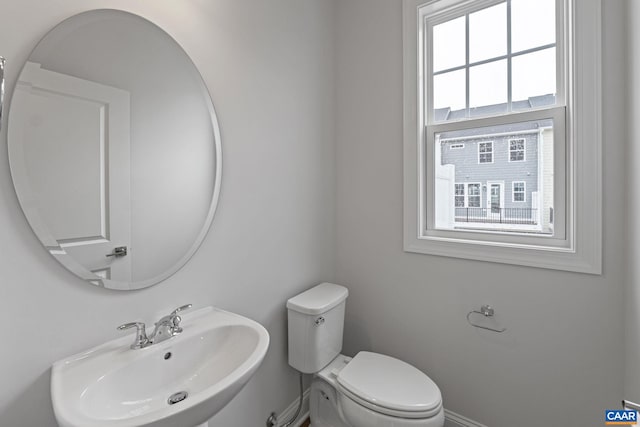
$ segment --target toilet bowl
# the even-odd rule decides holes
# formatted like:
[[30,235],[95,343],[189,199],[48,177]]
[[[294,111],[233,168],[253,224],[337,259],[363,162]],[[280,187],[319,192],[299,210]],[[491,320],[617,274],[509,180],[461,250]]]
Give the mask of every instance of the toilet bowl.
[[327,283],[323,283],[287,301],[289,324],[289,364],[301,372],[314,374],[310,392],[310,412],[312,427],[442,427],[444,423],[444,410],[440,391],[435,383],[424,373],[407,363],[389,356],[364,351],[351,358],[341,355],[345,304],[349,292],[343,286]]
[[[340,354],[326,367],[314,375],[310,390],[310,415],[313,427],[442,427],[444,423],[444,412],[440,392],[436,385],[420,371],[405,384],[405,379],[400,375],[385,382],[397,374],[393,366],[397,363],[401,369],[409,367],[415,369],[409,365],[394,358],[374,353],[361,352],[352,359]],[[343,372],[347,366],[356,367],[363,362],[376,363],[376,357],[383,358],[391,365],[391,369],[384,363],[377,366],[375,372],[370,372],[362,365],[358,370],[367,375],[369,380],[362,384],[354,383],[362,389],[357,393],[351,392],[340,383],[346,377],[349,381],[349,371]],[[363,391],[362,387],[370,386],[371,390]]]

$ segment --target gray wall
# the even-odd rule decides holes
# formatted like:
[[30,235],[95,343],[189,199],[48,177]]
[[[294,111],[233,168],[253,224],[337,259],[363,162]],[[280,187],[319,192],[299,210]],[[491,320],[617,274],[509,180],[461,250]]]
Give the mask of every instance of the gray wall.
[[62,19],[91,8],[121,8],[143,16],[162,27],[184,47],[202,73],[216,107],[222,130],[224,166],[221,199],[212,229],[194,258],[177,274],[161,284],[142,291],[125,293],[90,287],[72,276],[41,247],[22,214],[11,181],[7,158],[5,117],[0,140],[0,239],[4,247],[0,261],[0,323],[4,325],[0,357],[0,427],[55,427],[49,392],[49,367],[54,361],[120,335],[114,326],[135,319],[151,322],[178,305],[191,302],[198,306],[214,305],[254,318],[267,327],[273,340],[263,366],[239,396],[212,421],[214,426],[242,427],[263,425],[270,410],[282,410],[297,396],[296,375],[287,365],[285,299],[320,281],[332,279],[334,192],[332,2],[305,0],[279,0],[240,2],[233,0],[175,2],[171,0],[59,0],[4,1],[0,18],[0,53],[8,59],[8,89],[11,93],[19,70],[40,37]]
[[[624,55],[624,5],[620,2],[603,2],[604,35],[603,64],[617,64],[604,67],[604,207],[604,275],[597,276],[405,253],[402,242],[402,11],[401,0],[345,0],[337,2],[337,116],[337,225],[336,280],[350,288],[345,334],[346,352],[353,353],[361,349],[371,349],[403,358],[427,372],[443,390],[445,407],[492,427],[602,426],[604,408],[617,408],[622,397],[624,336],[623,329],[624,235],[624,160],[625,138],[623,69]],[[475,329],[466,323],[465,314],[487,303],[495,305],[498,321],[510,330],[501,335]]]
[[[8,89],[12,90],[19,68],[40,37],[58,21],[88,8],[118,7],[137,13],[159,24],[179,41],[194,60],[210,87],[222,127],[224,158],[223,194],[212,230],[193,260],[174,277],[150,289],[126,294],[89,287],[73,277],[43,250],[27,225],[12,188],[6,156],[6,126],[0,135],[0,237],[5,247],[0,258],[0,314],[4,341],[0,355],[0,425],[8,427],[55,427],[49,399],[49,366],[53,361],[116,336],[113,326],[128,320],[152,321],[178,304],[216,305],[252,317],[268,327],[273,341],[263,366],[239,396],[214,419],[213,425],[239,427],[262,425],[267,411],[282,409],[296,397],[296,375],[286,365],[286,325],[283,304],[287,297],[322,280],[335,280],[350,287],[345,336],[345,352],[371,349],[400,357],[426,371],[442,388],[446,407],[493,427],[556,425],[601,425],[603,408],[617,407],[623,391],[623,285],[625,278],[625,209],[604,210],[604,275],[595,276],[403,253],[402,242],[402,52],[400,0],[339,0],[332,2],[301,0],[182,2],[178,7],[173,0],[138,1],[25,0],[4,5],[0,19],[0,53],[10,59]],[[604,206],[624,206],[626,195],[624,157],[627,147],[638,160],[638,149],[626,145],[624,66],[609,66],[604,69]],[[624,2],[607,2],[604,12],[604,64],[624,64]],[[470,328],[463,316],[484,302],[496,306],[498,320],[510,330],[501,336]],[[630,286],[628,308],[636,309],[640,292]],[[636,255],[640,240],[636,226],[630,248]],[[640,353],[635,346],[628,353],[631,367]],[[634,266],[630,261],[630,284],[640,277]],[[627,329],[629,339],[639,333],[636,327]],[[630,159],[629,177],[638,178]],[[627,321],[639,318],[630,310]],[[640,383],[629,381],[629,392]],[[636,5],[633,17],[640,19]]]
[[637,165],[640,160],[640,148],[638,144],[640,137],[640,123],[637,118],[640,114],[640,84],[637,80],[640,70],[640,28],[637,24],[640,19],[640,4],[635,0],[624,0],[628,8],[627,19],[627,49],[629,53],[626,64],[628,92],[627,117],[628,121],[626,155],[627,184],[625,188],[629,196],[626,200],[625,211],[628,234],[626,251],[628,264],[627,291],[625,297],[626,330],[625,343],[625,398],[640,403],[640,266],[638,262],[640,254],[640,229],[636,213],[640,207],[640,189],[637,184],[640,180],[640,170]]

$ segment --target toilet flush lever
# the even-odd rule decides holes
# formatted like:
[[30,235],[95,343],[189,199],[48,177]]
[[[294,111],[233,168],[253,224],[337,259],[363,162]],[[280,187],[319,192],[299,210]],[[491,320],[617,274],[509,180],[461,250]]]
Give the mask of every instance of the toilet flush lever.
[[318,317],[315,321],[316,326],[320,326],[325,323],[325,318],[321,316],[322,317]]

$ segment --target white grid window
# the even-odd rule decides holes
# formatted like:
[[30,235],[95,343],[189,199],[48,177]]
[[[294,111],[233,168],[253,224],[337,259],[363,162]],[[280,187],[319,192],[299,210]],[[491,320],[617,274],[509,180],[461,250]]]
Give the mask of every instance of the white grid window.
[[[564,51],[562,33],[563,29],[556,19],[562,0],[482,0],[459,2],[458,6],[437,8],[438,4],[451,3],[444,0],[435,0],[434,13],[424,15],[423,26],[424,41],[423,98],[426,161],[424,165],[425,179],[424,232],[443,237],[522,244],[543,236],[545,245],[557,238],[557,244],[565,244],[565,224],[556,224],[552,227],[536,216],[496,222],[493,218],[475,218],[475,224],[458,224],[445,207],[451,205],[450,194],[441,191],[436,178],[443,180],[453,170],[456,176],[477,177],[487,181],[506,181],[510,176],[526,174],[534,180],[548,184],[537,191],[536,200],[542,210],[564,211],[564,154],[566,109],[565,102],[564,61],[557,58]],[[478,147],[476,164],[467,154],[449,155],[435,148],[445,139],[461,139]],[[522,134],[534,134],[538,163],[526,164],[526,138]],[[487,186],[487,200],[502,207],[504,203],[504,188],[491,187],[491,198]],[[512,191],[512,201],[523,201],[526,197],[524,191]],[[470,189],[467,185],[464,206],[469,207]],[[474,194],[472,203],[477,204],[481,194]],[[536,25],[531,25],[530,18],[536,16]]]
[[483,163],[493,163],[493,142],[480,142],[478,145],[478,163],[482,164]]
[[468,207],[472,207],[477,208],[481,207],[481,202],[480,183],[474,183],[472,184],[467,184],[468,203]]
[[526,183],[522,181],[516,181],[512,183],[512,201],[515,202],[526,202]]
[[477,208],[481,207],[481,183],[456,183],[454,186],[454,206],[457,208],[465,208],[463,207]]
[[463,184],[455,184],[455,190],[454,188],[455,193],[454,197],[455,207],[465,207],[465,185]]
[[516,139],[509,139],[509,161],[513,162],[516,161],[525,161],[526,141],[524,138],[520,138]]
[[[590,190],[601,187],[601,74],[602,0],[402,0],[404,4],[404,96],[405,112],[404,179],[405,251],[594,273],[601,272],[601,195]],[[505,179],[516,172],[519,176],[539,174],[530,181],[538,184],[534,191],[526,195],[527,185],[516,182],[512,192],[513,200],[523,198],[537,208],[519,224],[506,228],[502,223],[478,225],[482,218],[466,221],[465,228],[457,225],[458,218],[453,218],[452,182],[461,175],[488,181]],[[467,144],[478,145],[477,152],[442,150],[441,142],[448,139],[466,140]],[[463,186],[466,207],[489,194],[482,184],[476,196],[477,187]],[[518,140],[523,133],[535,135],[512,145],[508,139]],[[495,198],[504,203],[502,192],[496,191]],[[539,213],[553,211],[553,219]],[[486,140],[490,134],[493,142],[490,148]]]
[[[459,16],[443,13],[441,17],[433,17],[428,25],[431,37],[427,38],[428,68],[429,76],[427,86],[432,88],[431,111],[427,120],[437,122],[485,116],[527,110],[541,106],[557,106],[555,97],[558,84],[556,62],[556,0],[502,0],[486,8],[487,1],[479,1],[467,8],[461,7]],[[537,16],[536,26],[532,26],[529,17],[534,11]]]

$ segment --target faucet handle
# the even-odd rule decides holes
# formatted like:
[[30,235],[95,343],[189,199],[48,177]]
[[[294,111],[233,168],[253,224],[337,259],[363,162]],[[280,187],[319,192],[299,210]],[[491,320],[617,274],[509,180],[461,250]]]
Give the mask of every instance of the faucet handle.
[[178,314],[179,312],[192,308],[193,305],[191,304],[186,304],[175,309],[171,314],[171,316],[174,316]]
[[117,330],[124,330],[136,327],[136,336],[134,342],[130,347],[132,349],[139,349],[148,346],[150,342],[146,334],[145,324],[141,322],[129,322],[121,325],[117,327]]
[[188,309],[192,307],[192,304],[187,304],[182,306],[175,309],[169,316],[171,324],[172,332],[174,335],[183,332],[183,328],[180,327],[180,323],[183,319],[177,314],[180,312]]

